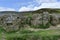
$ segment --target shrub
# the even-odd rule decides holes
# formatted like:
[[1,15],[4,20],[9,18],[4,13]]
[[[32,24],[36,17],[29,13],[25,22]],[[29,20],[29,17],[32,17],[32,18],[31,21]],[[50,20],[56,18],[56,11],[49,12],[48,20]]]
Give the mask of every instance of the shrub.
[[21,30],[20,29],[20,33],[24,33],[22,34],[27,33],[33,33],[33,31],[25,29]]
[[4,32],[5,30],[4,31],[3,27],[0,26],[0,32]]
[[31,25],[32,28],[40,28],[44,29],[49,28],[50,24],[48,22],[46,25],[42,25],[44,24],[33,26],[35,25]]

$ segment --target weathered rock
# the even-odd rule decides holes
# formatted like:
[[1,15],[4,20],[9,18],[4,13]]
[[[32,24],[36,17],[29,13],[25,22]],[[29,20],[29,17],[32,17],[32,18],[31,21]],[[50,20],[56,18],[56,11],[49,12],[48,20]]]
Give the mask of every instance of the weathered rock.
[[41,19],[41,15],[39,14],[34,14],[32,17],[31,24],[35,26],[41,24],[42,24],[40,20],[38,19]]
[[52,25],[54,26],[58,25],[59,21],[59,17],[57,15],[53,14],[51,14],[50,19]]
[[37,25],[42,25],[40,24],[47,25],[45,24],[49,23],[50,18],[49,13],[45,12],[44,12],[40,14],[34,14],[32,18],[34,20],[31,20],[31,24],[36,26]]
[[8,16],[4,18],[1,19],[3,19],[2,22],[3,22],[2,25],[5,31],[10,32],[11,31],[15,31],[19,30],[20,24],[19,22],[22,20],[18,19],[17,20],[17,16],[15,17],[11,15]]
[[[58,25],[56,24],[60,23],[60,15],[58,14],[53,13],[55,14],[52,13],[50,16],[50,13],[46,11],[41,13],[36,13],[25,16],[27,15],[25,14],[20,13],[22,14],[13,14],[15,13],[11,14],[12,13],[8,14],[4,14],[1,16],[0,17],[0,25],[2,25],[5,30],[8,31],[14,31],[19,30],[22,26],[22,28],[25,27],[30,27],[32,25],[37,26],[35,27],[39,26],[40,27],[42,25],[46,27],[48,27],[46,26],[50,24],[54,25]],[[31,17],[31,15],[32,15],[32,16]],[[58,15],[59,15],[59,16],[58,17]]]

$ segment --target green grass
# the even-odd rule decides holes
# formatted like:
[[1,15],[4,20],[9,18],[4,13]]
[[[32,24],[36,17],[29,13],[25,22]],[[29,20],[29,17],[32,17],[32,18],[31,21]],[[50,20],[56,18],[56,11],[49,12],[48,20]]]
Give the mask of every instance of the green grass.
[[[56,39],[60,37],[60,33],[59,30],[41,30],[36,32],[30,33],[21,33],[23,34],[19,33],[16,33],[6,34],[6,37],[9,38],[15,38],[13,37],[22,38],[24,39],[29,37],[30,39],[30,37],[34,38],[35,36],[35,38],[39,37],[37,38],[42,37],[43,40],[47,39],[47,38],[51,40],[51,38],[55,40]],[[59,33],[56,33],[57,32]]]
[[[52,40],[50,39],[55,40],[57,40],[57,38],[60,38],[60,30],[44,30],[46,29],[37,31],[32,31],[25,29],[24,30],[20,30],[17,34],[17,32],[12,33],[8,33],[4,32],[6,33],[4,34],[7,40],[13,38],[21,38],[23,40],[23,39],[27,39],[27,38],[31,39],[32,36],[32,40],[36,38],[36,39],[41,38],[43,39],[41,40],[46,40],[47,39]],[[3,32],[5,31],[0,31],[0,40],[1,40],[2,36],[2,32]]]

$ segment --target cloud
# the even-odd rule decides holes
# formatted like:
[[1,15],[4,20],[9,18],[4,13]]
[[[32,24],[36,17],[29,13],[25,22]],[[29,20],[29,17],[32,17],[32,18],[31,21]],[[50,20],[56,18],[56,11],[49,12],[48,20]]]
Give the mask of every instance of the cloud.
[[34,7],[32,6],[34,5],[27,5],[29,6],[24,6],[19,9],[19,11],[32,11]]
[[22,7],[17,11],[32,11],[40,9],[40,5],[39,7],[32,7],[34,8],[30,7]]
[[37,9],[39,8],[37,7],[33,7],[35,8],[29,7],[22,7],[17,11],[33,11]]
[[55,2],[57,3],[44,3],[40,6],[37,8],[60,8],[60,2]]
[[[33,0],[34,4],[31,4],[26,7],[26,6],[21,7],[19,10],[20,11],[28,11],[37,10],[43,8],[60,8],[60,2],[57,1],[59,0],[34,0],[34,2]],[[34,5],[36,2],[37,4],[34,6]],[[38,5],[40,6],[37,6]]]
[[51,3],[59,1],[57,0],[33,0],[36,2],[40,4],[41,3]]
[[55,2],[57,3],[43,3],[39,6],[31,7],[33,6],[28,7],[30,6],[26,7],[22,7],[18,10],[21,11],[30,11],[37,10],[43,8],[56,8],[60,9],[60,2]]
[[34,10],[36,10],[44,8],[55,8],[60,9],[60,2],[55,2],[57,3],[43,3],[39,6],[38,7],[34,7]]
[[22,7],[18,10],[21,11],[30,11],[32,9],[28,7]]
[[16,10],[12,8],[0,7],[0,11],[16,11]]

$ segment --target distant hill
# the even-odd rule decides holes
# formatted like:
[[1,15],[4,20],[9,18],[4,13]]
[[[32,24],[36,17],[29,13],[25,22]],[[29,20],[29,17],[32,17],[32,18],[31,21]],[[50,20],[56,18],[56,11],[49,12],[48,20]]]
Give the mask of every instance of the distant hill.
[[60,9],[55,8],[57,9],[53,8],[54,9],[50,8],[43,8],[41,9],[40,9],[32,11],[23,11],[19,12],[17,11],[0,11],[0,13],[39,13],[44,11],[53,12],[60,12]]

